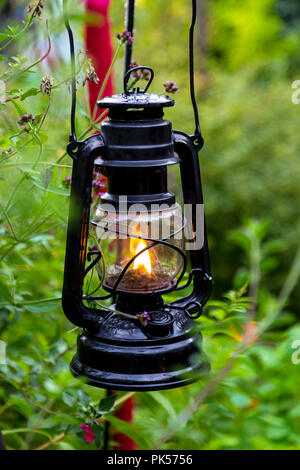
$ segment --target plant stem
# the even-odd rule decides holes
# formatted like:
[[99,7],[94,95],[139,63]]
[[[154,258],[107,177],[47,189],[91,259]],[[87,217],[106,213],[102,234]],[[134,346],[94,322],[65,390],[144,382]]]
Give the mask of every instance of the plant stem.
[[61,440],[65,437],[65,433],[63,432],[57,436],[34,450],[45,450],[52,445]]
[[[93,129],[93,126],[90,126],[82,132],[83,133],[79,135],[78,140],[80,140],[87,136]],[[106,110],[96,119],[95,124],[99,123],[106,115],[108,112],[108,110]],[[60,163],[68,154],[67,155],[67,151],[65,151],[56,161],[56,163]]]
[[[66,435],[63,431],[62,433],[58,435],[42,445],[35,449],[36,450],[45,450],[49,448],[52,445],[58,442],[66,437]],[[121,405],[123,403],[136,394],[136,392],[130,392],[128,393],[116,400],[114,408]],[[100,420],[104,418],[102,417],[101,417]]]
[[258,292],[261,274],[260,270],[261,256],[261,248],[259,240],[255,238],[252,242],[252,246],[250,250],[250,277],[249,292],[250,304],[248,309],[248,313],[249,319],[253,321],[255,319],[255,315],[257,307],[257,302]]
[[254,336],[258,337],[263,334],[277,318],[293,290],[297,284],[300,274],[300,246],[299,244],[295,260],[291,268],[284,284],[278,297],[274,311],[270,316],[261,321],[257,328],[252,332],[253,336],[249,335],[245,335],[243,340],[237,349],[232,354],[227,363],[219,372],[216,376],[212,378],[195,398],[193,402],[181,413],[179,415],[175,423],[167,429],[166,433],[155,442],[153,448],[158,449],[175,434],[177,429],[181,428],[197,410],[202,403],[212,394],[220,383],[226,378],[233,368],[237,360],[241,355],[253,341]]
[[50,438],[51,440],[51,436],[46,432],[40,430],[36,430],[28,428],[16,428],[14,429],[1,431],[3,436],[11,434],[20,433],[34,433],[39,434],[45,436],[49,439]]
[[[69,169],[73,167],[70,165],[64,165],[51,162],[39,162],[38,165],[52,166],[62,168],[67,168]],[[27,162],[29,163],[15,163],[3,165],[2,168],[6,168],[22,166],[23,167],[27,165],[30,166],[34,163]]]
[[[60,301],[61,299],[61,297],[56,297],[52,298],[49,298],[40,300],[30,301],[22,301],[22,303],[20,306],[18,303],[14,304],[16,307],[26,305],[30,306],[31,305],[46,303],[56,301]],[[4,306],[11,305],[11,303],[5,302],[0,302],[0,306]]]
[[98,97],[94,106],[94,108],[92,116],[93,120],[95,119],[97,110],[97,101],[101,98],[109,78],[112,71],[114,65],[116,61],[120,50],[122,45],[121,41],[119,41],[119,43],[111,63],[101,87],[99,92]]
[[44,60],[49,54],[51,50],[51,43],[49,35],[48,38],[48,49],[45,54],[44,54],[35,61],[23,69],[18,71],[14,74],[11,75],[4,80],[5,81],[12,79],[10,78],[15,78],[24,73],[28,71],[32,68],[34,67]]
[[0,207],[3,213],[8,225],[13,236],[16,241],[17,238],[12,225],[7,213],[7,212],[4,207],[0,204]]
[[21,31],[20,31],[6,43],[0,48],[0,52],[7,48],[14,40],[16,40],[31,26],[34,16],[39,5],[37,4],[33,10],[31,15],[29,19]]

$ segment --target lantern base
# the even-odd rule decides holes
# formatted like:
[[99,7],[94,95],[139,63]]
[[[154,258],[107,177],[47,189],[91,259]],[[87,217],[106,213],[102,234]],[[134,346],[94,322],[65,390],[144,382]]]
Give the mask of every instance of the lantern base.
[[202,335],[194,330],[194,324],[183,312],[175,309],[164,309],[151,314],[151,318],[146,327],[137,320],[132,320],[118,314],[109,313],[107,317],[103,319],[96,332],[89,332],[85,330],[79,335],[77,352],[71,363],[71,372],[77,377],[84,377],[88,384],[101,388],[130,391],[148,391],[168,389],[183,386],[196,381],[210,371],[210,365],[202,349]]

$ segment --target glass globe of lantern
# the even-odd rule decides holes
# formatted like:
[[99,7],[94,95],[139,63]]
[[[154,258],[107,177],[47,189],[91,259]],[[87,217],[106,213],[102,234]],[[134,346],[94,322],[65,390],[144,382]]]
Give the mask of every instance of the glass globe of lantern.
[[[127,211],[122,212],[107,209],[106,205],[100,205],[96,208],[92,223],[94,234],[103,254],[105,263],[100,261],[97,267],[100,277],[103,281],[103,287],[108,291],[112,290],[118,281],[124,269],[124,274],[117,286],[118,292],[143,293],[169,291],[176,285],[177,278],[183,267],[183,258],[180,253],[184,248],[184,238],[183,234],[184,226],[184,221],[181,208],[178,204],[163,209],[138,211],[133,212]],[[153,240],[162,240],[166,243],[161,243]]]

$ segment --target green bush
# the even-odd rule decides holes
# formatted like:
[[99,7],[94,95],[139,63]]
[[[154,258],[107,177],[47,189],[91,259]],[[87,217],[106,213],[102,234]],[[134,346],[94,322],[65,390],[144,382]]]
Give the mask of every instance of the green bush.
[[[294,59],[298,41],[294,27],[276,13],[279,2],[265,0],[259,4],[227,0],[202,2],[206,15],[206,50],[197,59],[196,85],[202,125],[206,144],[200,155],[213,272],[215,280],[213,296],[197,326],[204,336],[204,349],[212,364],[212,373],[200,382],[182,389],[137,394],[137,411],[134,425],[126,425],[113,417],[113,411],[127,396],[121,392],[112,400],[106,400],[104,392],[79,382],[70,375],[68,364],[74,352],[77,332],[64,318],[60,305],[69,192],[63,183],[70,173],[71,161],[64,152],[69,132],[70,95],[68,91],[70,75],[68,55],[62,57],[54,69],[46,72],[42,63],[36,64],[35,43],[43,38],[47,49],[47,34],[44,17],[48,17],[52,48],[66,40],[60,2],[50,2],[43,10],[41,22],[34,18],[18,29],[6,29],[0,38],[0,49],[9,41],[11,46],[0,51],[0,79],[5,80],[7,101],[0,100],[0,205],[1,217],[0,264],[0,339],[7,343],[7,365],[0,365],[0,425],[9,449],[34,449],[44,446],[54,449],[94,449],[103,446],[104,424],[108,422],[135,439],[141,448],[215,449],[299,449],[299,379],[295,341],[300,339],[299,319],[296,315],[299,295],[295,288],[299,275],[298,233],[299,177],[298,107],[291,102],[291,84],[300,69]],[[166,113],[176,128],[191,133],[194,127],[188,87],[188,32],[190,3],[174,0],[165,9],[165,1],[148,2],[137,1],[137,32],[133,58],[158,72],[152,89],[160,93],[163,80],[174,79],[180,87],[175,108]],[[77,123],[78,135],[88,128],[94,131],[84,105],[84,91],[79,83]],[[83,8],[72,3],[70,17],[76,33],[77,49],[82,48]],[[123,12],[118,2],[112,2],[113,32],[123,30]],[[97,439],[88,445],[81,425],[90,422]],[[54,78],[51,93],[42,94],[40,86],[46,74]],[[121,90],[122,52],[115,66],[116,86]],[[87,64],[83,54],[78,55],[80,81]],[[170,176],[174,188],[178,187],[179,171],[171,169]],[[254,28],[247,28],[249,10]]]

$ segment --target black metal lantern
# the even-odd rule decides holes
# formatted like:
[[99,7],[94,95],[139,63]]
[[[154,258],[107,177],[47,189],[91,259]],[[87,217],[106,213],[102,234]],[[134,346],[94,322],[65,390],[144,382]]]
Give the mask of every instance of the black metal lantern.
[[[128,70],[131,56],[131,45],[127,46],[125,62],[124,93],[100,100],[99,107],[109,109],[108,120],[103,123],[102,132],[81,142],[76,141],[73,132],[67,149],[73,160],[72,182],[63,292],[63,309],[69,320],[83,329],[78,338],[77,352],[70,366],[74,375],[85,377],[90,385],[117,390],[157,390],[181,386],[196,380],[209,369],[209,363],[201,349],[201,334],[194,330],[194,319],[200,316],[211,290],[211,279],[204,216],[201,221],[203,234],[202,244],[189,252],[191,270],[187,284],[179,284],[189,264],[184,249],[185,218],[168,187],[167,167],[179,163],[184,203],[191,208],[189,224],[192,241],[195,241],[199,214],[196,208],[203,205],[198,153],[203,144],[194,96],[193,69],[193,33],[197,3],[193,1],[193,18],[191,30],[191,89],[196,121],[196,133],[192,136],[172,130],[172,124],[163,118],[164,108],[173,106],[175,102],[166,96],[147,93],[153,78],[153,70],[143,66]],[[91,217],[90,213],[93,173],[95,166],[107,177],[107,190]],[[83,279],[96,265],[102,285],[107,294],[101,296],[83,296]],[[151,76],[146,89],[128,90],[128,81],[131,73],[141,69],[148,70]],[[192,294],[171,303],[164,302],[162,295],[184,288],[193,283]],[[97,241],[97,248],[87,254],[87,242],[90,229]],[[110,299],[112,303],[109,307],[91,308],[91,302]],[[129,0],[128,29],[133,30],[133,2]],[[140,322],[143,314],[147,316],[147,322]],[[86,256],[90,263],[86,268]],[[153,226],[157,230],[153,236]]]

